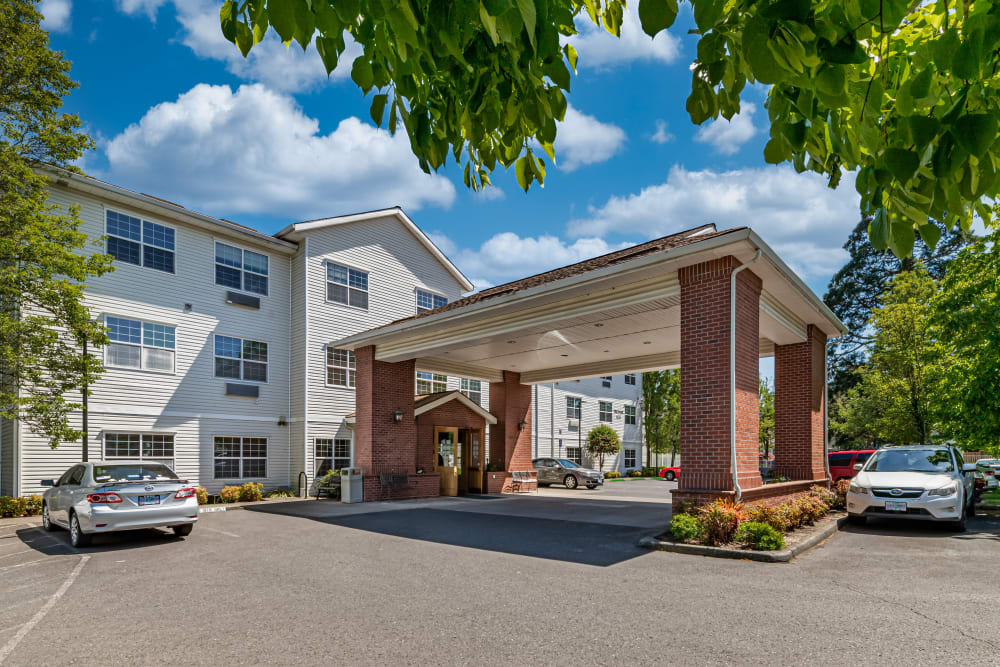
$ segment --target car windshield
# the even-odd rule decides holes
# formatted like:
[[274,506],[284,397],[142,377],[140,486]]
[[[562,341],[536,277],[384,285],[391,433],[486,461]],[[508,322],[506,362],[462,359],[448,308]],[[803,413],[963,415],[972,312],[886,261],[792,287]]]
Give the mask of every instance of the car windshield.
[[575,463],[571,461],[563,459],[557,460],[557,461],[562,467],[567,468],[576,468],[580,467]]
[[894,449],[884,449],[874,454],[864,469],[870,472],[927,472],[931,473],[950,472],[954,471],[953,459],[947,449],[926,449],[916,450]]
[[126,464],[94,465],[94,478],[97,483],[119,482],[126,481],[155,481],[178,480],[177,475],[165,465],[157,463],[149,463],[145,464]]

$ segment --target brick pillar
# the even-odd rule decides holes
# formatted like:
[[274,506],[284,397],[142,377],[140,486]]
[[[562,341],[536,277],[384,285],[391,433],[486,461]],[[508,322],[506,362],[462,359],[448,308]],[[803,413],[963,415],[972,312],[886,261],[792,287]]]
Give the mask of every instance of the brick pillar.
[[[520,373],[503,371],[503,382],[489,384],[490,410],[497,417],[498,423],[490,426],[490,441],[489,445],[490,461],[494,463],[502,463],[504,471],[519,470],[531,470],[531,387],[520,383]],[[518,428],[523,421],[523,429]]]
[[[383,472],[414,473],[416,468],[416,451],[417,433],[414,415],[414,397],[415,365],[414,360],[392,363],[375,360],[375,347],[368,346],[356,350],[356,408],[354,446],[355,466],[362,468],[366,477]],[[403,411],[402,422],[394,423],[393,414],[398,408]]]
[[806,342],[775,346],[775,472],[792,480],[823,480],[827,478],[824,457],[824,417],[825,357],[826,335],[813,325],[809,325]]
[[[730,279],[732,272],[741,263],[734,256],[726,257],[681,268],[679,274],[681,289],[681,435],[682,472],[675,498],[698,502],[732,493],[730,430]],[[762,281],[748,268],[738,273],[736,281],[736,330],[736,441],[738,480],[742,490],[762,486],[758,462],[759,440],[758,432],[759,298]]]

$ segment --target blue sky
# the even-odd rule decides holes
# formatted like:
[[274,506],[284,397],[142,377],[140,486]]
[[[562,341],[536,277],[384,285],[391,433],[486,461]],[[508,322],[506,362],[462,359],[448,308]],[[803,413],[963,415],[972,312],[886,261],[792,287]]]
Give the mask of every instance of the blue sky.
[[573,79],[569,111],[556,140],[557,165],[549,168],[546,185],[525,194],[502,168],[492,176],[496,188],[484,196],[467,191],[454,164],[431,177],[420,172],[404,138],[375,128],[368,117],[368,102],[348,77],[355,45],[328,79],[315,52],[281,46],[273,34],[245,60],[219,33],[217,0],[41,0],[54,47],[65,52],[80,87],[67,102],[67,109],[80,115],[99,147],[82,164],[91,175],[272,233],[294,221],[401,205],[478,286],[496,284],[711,221],[721,228],[750,224],[821,295],[846,256],[840,248],[859,217],[852,179],[846,177],[838,191],[827,190],[822,178],[764,164],[762,151],[767,135],[764,89],[747,89],[741,114],[730,123],[721,118],[697,129],[684,111],[696,41],[686,33],[692,22],[683,12],[674,28],[652,40],[641,33],[634,15],[627,17],[621,41],[589,28],[571,40],[580,53],[579,75]]

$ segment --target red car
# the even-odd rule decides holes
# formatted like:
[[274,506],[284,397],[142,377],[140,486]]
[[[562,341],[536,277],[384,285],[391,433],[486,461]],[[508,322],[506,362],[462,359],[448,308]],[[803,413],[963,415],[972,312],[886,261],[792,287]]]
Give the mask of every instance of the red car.
[[850,479],[854,477],[857,471],[854,470],[854,465],[859,464],[863,464],[878,450],[871,449],[867,450],[847,450],[832,452],[828,453],[828,458],[830,473],[834,483],[843,479]]
[[663,478],[668,481],[673,481],[679,478],[680,474],[680,466],[676,466],[672,467],[664,467],[659,470],[658,476]]

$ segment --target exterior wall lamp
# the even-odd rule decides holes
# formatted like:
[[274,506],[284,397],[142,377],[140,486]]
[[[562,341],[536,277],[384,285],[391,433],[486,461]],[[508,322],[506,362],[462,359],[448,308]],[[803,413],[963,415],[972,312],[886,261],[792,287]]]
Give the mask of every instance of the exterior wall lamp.
[[522,431],[526,428],[527,424],[525,420],[521,420],[518,424],[518,431]]
[[403,416],[403,411],[397,408],[393,414],[393,422],[397,424],[401,423]]

